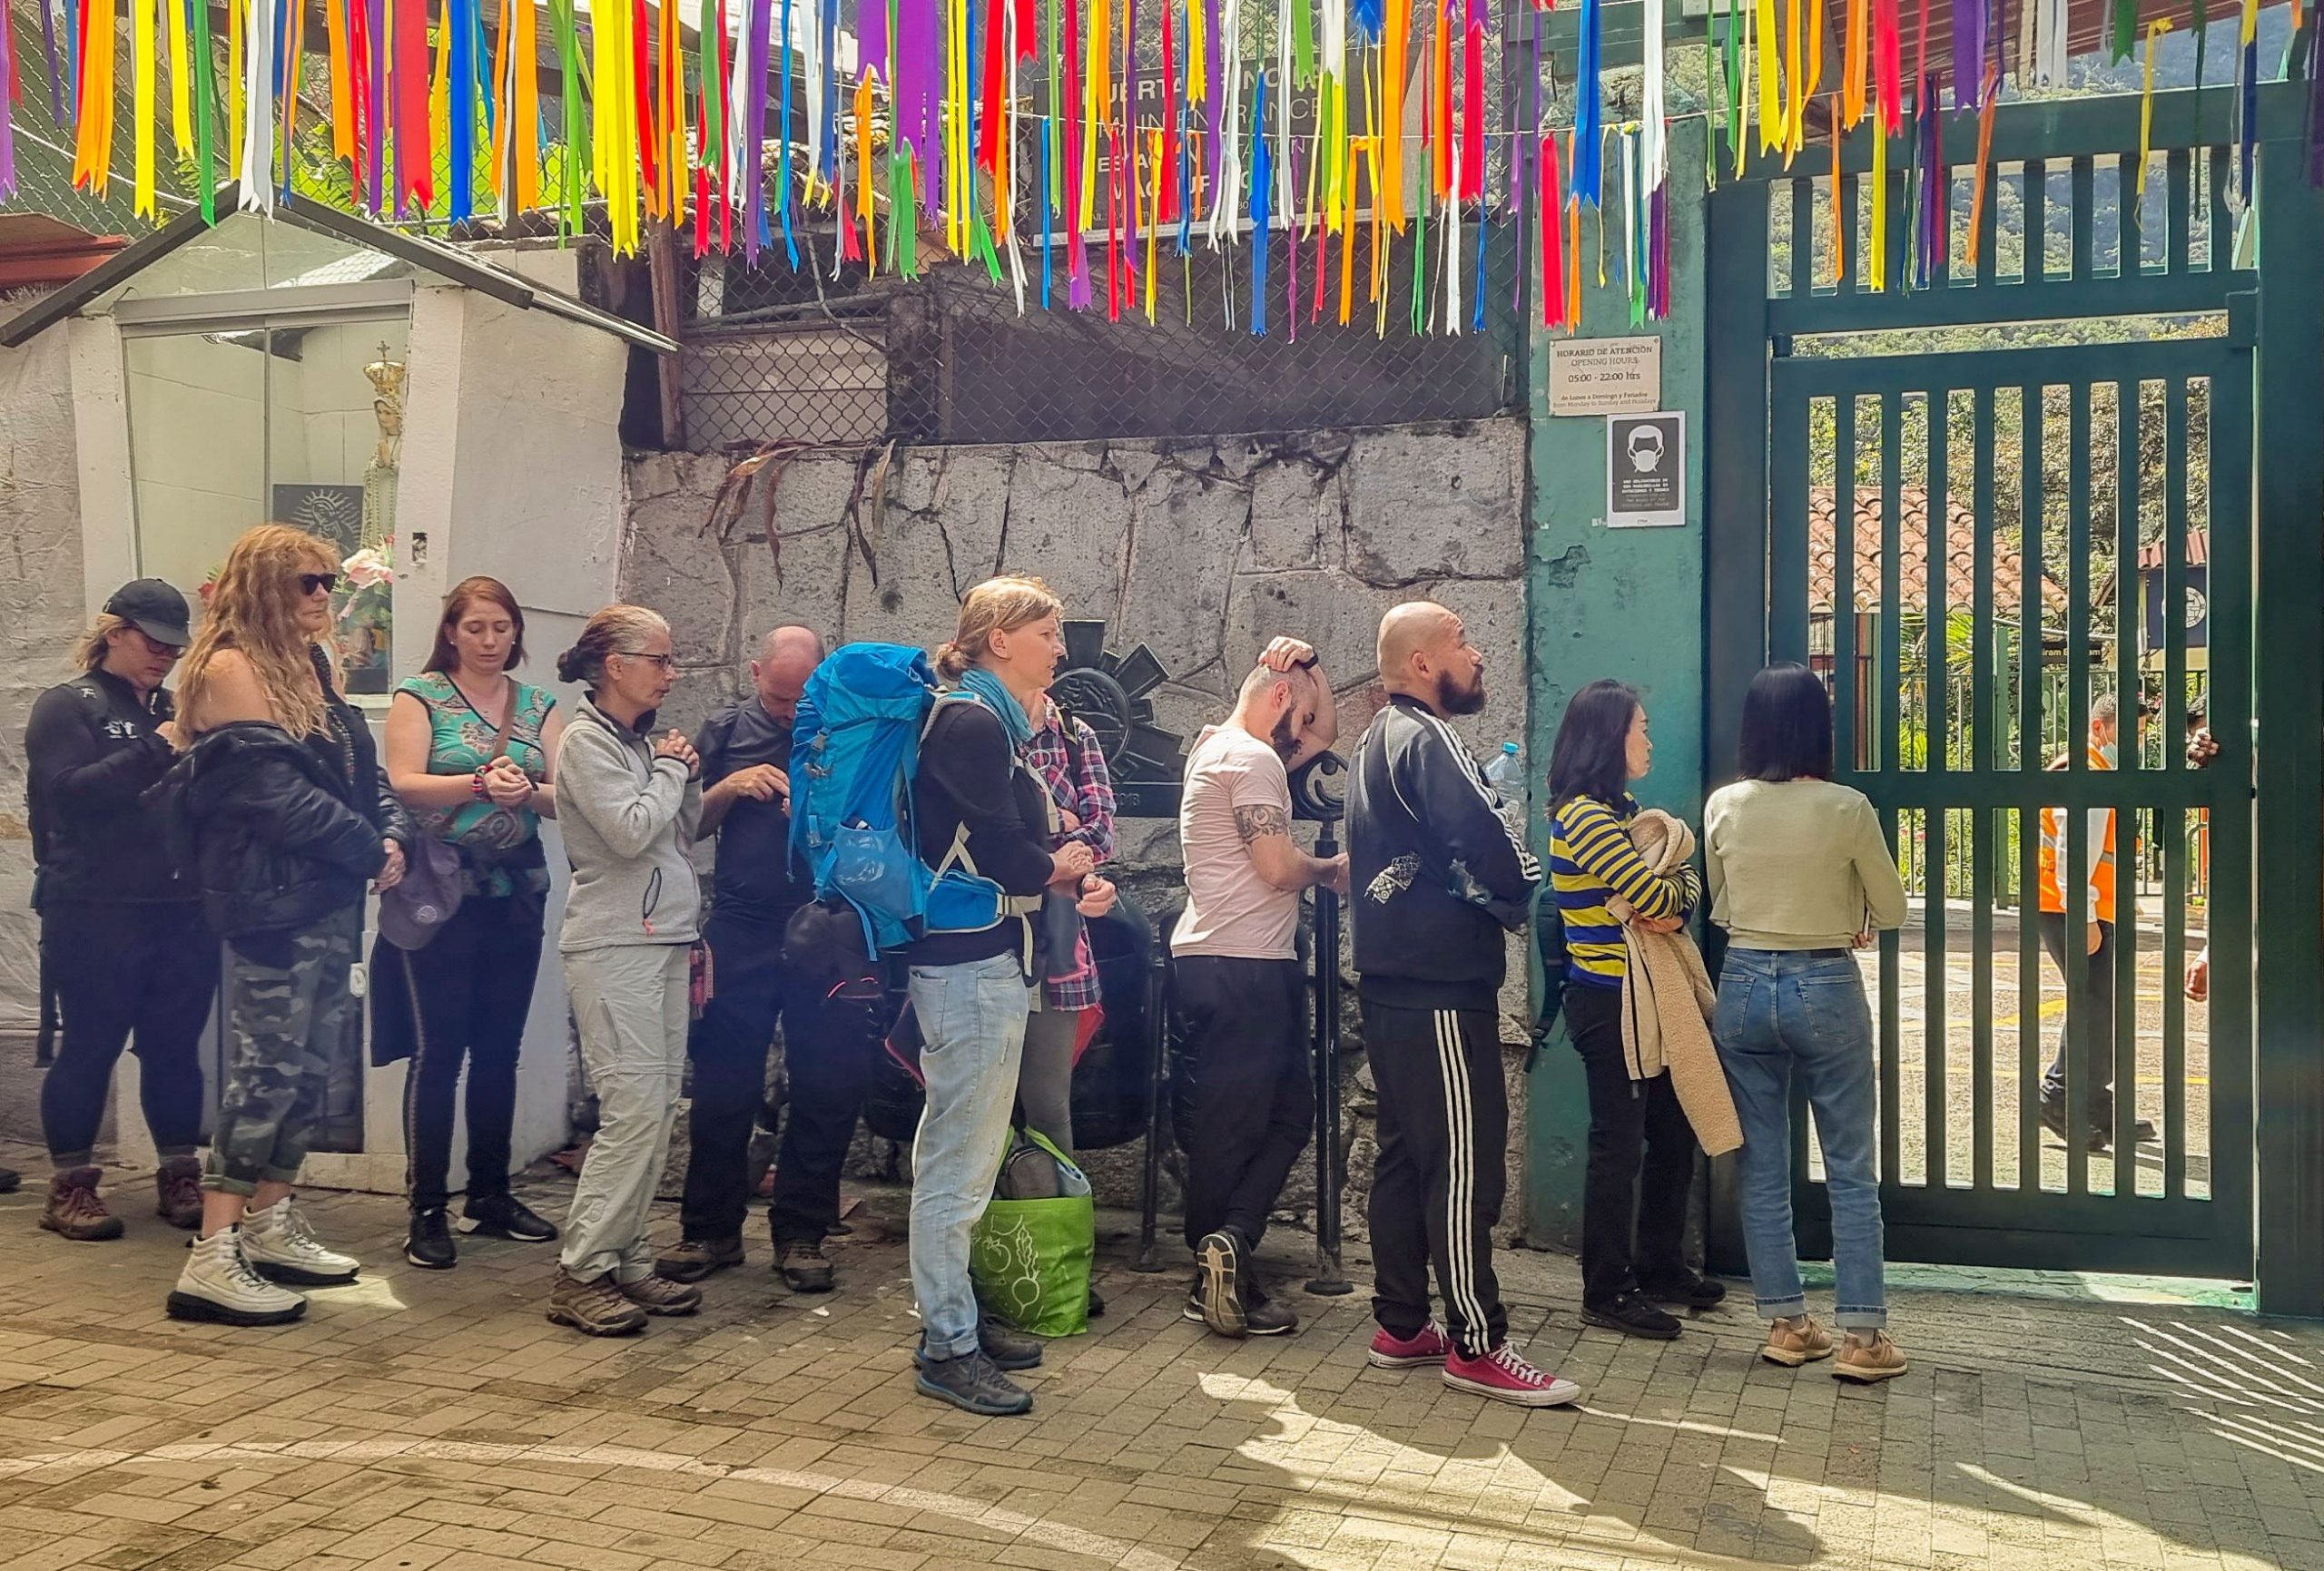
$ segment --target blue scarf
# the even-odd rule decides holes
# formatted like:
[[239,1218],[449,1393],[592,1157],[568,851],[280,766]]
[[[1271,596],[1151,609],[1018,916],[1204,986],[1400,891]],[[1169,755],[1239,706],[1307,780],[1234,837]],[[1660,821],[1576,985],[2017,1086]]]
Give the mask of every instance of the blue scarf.
[[1031,740],[1032,727],[1022,707],[996,675],[981,667],[970,666],[960,678],[959,688],[980,702],[1000,720],[1009,738],[1012,751],[1020,751]]

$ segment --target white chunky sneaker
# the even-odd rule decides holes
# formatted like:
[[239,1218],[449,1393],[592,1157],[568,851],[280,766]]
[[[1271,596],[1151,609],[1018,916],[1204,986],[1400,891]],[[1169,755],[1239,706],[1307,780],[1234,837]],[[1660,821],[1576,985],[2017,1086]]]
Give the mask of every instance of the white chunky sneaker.
[[243,1253],[253,1270],[277,1281],[303,1286],[340,1285],[354,1281],[361,1265],[355,1258],[326,1249],[315,1237],[292,1198],[287,1196],[271,1207],[246,1213],[241,1231]]
[[190,1258],[165,1305],[170,1318],[243,1326],[279,1325],[300,1318],[308,1308],[305,1299],[256,1275],[244,1255],[242,1232],[231,1226],[190,1244]]

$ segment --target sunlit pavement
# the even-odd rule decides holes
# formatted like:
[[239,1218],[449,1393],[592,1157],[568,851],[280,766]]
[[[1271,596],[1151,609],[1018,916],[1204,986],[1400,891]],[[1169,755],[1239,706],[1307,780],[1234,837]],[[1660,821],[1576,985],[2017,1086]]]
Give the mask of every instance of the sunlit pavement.
[[[400,1262],[401,1206],[380,1196],[316,1195],[318,1231],[367,1260],[362,1286],[315,1293],[306,1323],[258,1332],[172,1323],[161,1308],[184,1240],[149,1214],[149,1181],[109,1174],[131,1233],[113,1244],[70,1244],[35,1230],[36,1183],[0,1202],[0,1565],[15,1571],[64,1567],[572,1568],[1013,1566],[1169,1567],[2191,1567],[2324,1566],[2324,1329],[2255,1321],[2219,1289],[2132,1281],[1901,1271],[1892,1311],[1914,1372],[1868,1390],[1758,1362],[1748,1288],[1669,1345],[1630,1343],[1577,1324],[1574,1262],[1560,1255],[1503,1254],[1513,1331],[1536,1358],[1589,1389],[1582,1409],[1523,1412],[1446,1390],[1432,1372],[1386,1374],[1365,1367],[1366,1300],[1305,1296],[1304,1236],[1284,1230],[1268,1245],[1305,1326],[1292,1337],[1229,1344],[1179,1319],[1183,1273],[1137,1274],[1124,1217],[1104,1219],[1100,1284],[1112,1307],[1089,1335],[1050,1344],[1030,1419],[977,1420],[914,1395],[908,1373],[915,1328],[892,1192],[872,1194],[837,1251],[842,1291],[818,1300],[783,1292],[758,1236],[746,1268],[711,1280],[709,1310],[623,1340],[590,1341],[543,1320],[550,1249],[466,1240],[457,1272],[425,1273]],[[545,1213],[562,1215],[570,1181],[541,1176],[526,1192]],[[22,1146],[0,1159],[35,1173]]]

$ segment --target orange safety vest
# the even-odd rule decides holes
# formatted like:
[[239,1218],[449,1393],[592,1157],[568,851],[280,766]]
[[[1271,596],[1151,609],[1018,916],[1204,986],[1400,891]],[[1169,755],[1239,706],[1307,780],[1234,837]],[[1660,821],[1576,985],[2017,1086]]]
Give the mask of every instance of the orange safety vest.
[[[2095,895],[2094,919],[2112,924],[2116,914],[2116,812],[2111,809],[2093,809],[2092,831],[2093,846],[2089,879]],[[2039,876],[2039,909],[2045,913],[2064,914],[2068,908],[2060,883],[2060,868],[2066,859],[2066,809],[2043,808],[2040,815]],[[2091,746],[2086,752],[2086,762],[2092,770],[2112,770],[2101,750]],[[2102,813],[2102,832],[2096,820]]]

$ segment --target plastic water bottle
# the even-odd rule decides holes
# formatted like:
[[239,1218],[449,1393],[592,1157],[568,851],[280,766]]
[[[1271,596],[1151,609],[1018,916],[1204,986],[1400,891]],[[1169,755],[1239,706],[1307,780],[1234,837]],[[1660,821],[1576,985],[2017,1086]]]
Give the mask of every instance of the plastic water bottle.
[[1514,822],[1522,822],[1527,795],[1524,767],[1519,745],[1513,741],[1504,741],[1499,753],[1491,760],[1483,771],[1486,779],[1502,799],[1504,814]]

